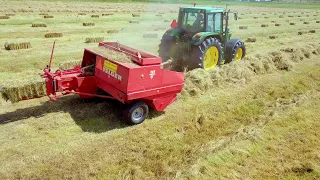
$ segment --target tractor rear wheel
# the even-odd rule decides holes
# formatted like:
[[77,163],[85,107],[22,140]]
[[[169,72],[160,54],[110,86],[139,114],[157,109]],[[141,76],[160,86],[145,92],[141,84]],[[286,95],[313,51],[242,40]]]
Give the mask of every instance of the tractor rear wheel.
[[242,42],[238,39],[232,39],[228,41],[225,46],[225,64],[229,63],[233,61],[239,61],[243,59],[245,57],[246,53],[246,49],[244,43]]
[[200,45],[194,47],[191,56],[190,62],[188,62],[188,70],[191,70],[197,68],[202,68],[206,70],[208,70],[220,65],[222,60],[222,52],[223,54],[222,46],[218,39],[210,37],[210,38],[205,39]]
[[130,106],[124,111],[124,117],[126,121],[129,125],[136,125],[141,123],[145,120],[148,115],[149,111],[148,105],[145,103],[141,101],[128,105]]
[[171,58],[170,55],[171,50],[173,45],[174,45],[174,41],[168,40],[161,40],[161,43],[159,45],[159,51],[158,49],[159,57],[163,58],[162,59],[162,62],[166,62],[167,61]]

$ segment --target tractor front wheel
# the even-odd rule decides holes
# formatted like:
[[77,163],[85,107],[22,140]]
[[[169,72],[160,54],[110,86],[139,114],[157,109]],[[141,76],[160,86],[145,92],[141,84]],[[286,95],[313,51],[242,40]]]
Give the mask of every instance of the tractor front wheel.
[[129,125],[136,125],[141,123],[145,120],[148,115],[149,111],[148,105],[146,103],[142,102],[135,102],[137,103],[130,104],[128,108],[124,112],[124,117],[126,121]]
[[238,39],[231,39],[226,43],[225,50],[225,64],[229,63],[233,61],[239,61],[243,59],[245,57],[246,53],[246,49],[244,43],[242,42]]
[[210,37],[210,38],[205,39],[200,45],[194,47],[192,52],[191,59],[188,66],[188,70],[191,70],[197,68],[202,68],[206,70],[208,70],[220,65],[222,60],[222,52],[223,54],[222,46],[218,39]]

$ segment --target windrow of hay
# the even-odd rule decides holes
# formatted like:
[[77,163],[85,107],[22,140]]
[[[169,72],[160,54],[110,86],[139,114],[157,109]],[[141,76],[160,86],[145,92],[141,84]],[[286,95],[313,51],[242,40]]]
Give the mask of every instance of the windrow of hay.
[[47,25],[43,23],[34,23],[30,26],[33,27],[47,27]]
[[100,54],[110,60],[123,63],[134,63],[131,61],[131,57],[130,57],[125,54],[121,52],[116,51],[108,49],[104,47],[96,47],[92,48],[93,51],[99,54]]
[[0,19],[9,19],[11,17],[7,16],[0,16]]
[[104,37],[97,37],[91,38],[89,37],[85,39],[85,42],[88,43],[98,43],[104,41]]
[[63,62],[59,64],[59,69],[62,70],[72,69],[76,66],[81,66],[81,62],[83,61],[80,60],[72,60],[74,61],[69,61]]
[[247,56],[245,59],[239,62],[232,62],[228,64],[206,71],[202,69],[196,69],[185,73],[185,81],[184,88],[181,94],[183,96],[194,96],[205,93],[208,90],[215,88],[233,84],[238,85],[242,85],[246,83],[251,80],[254,75],[264,74],[271,73],[277,70],[282,70],[287,71],[291,70],[295,62],[299,62],[306,58],[310,58],[311,54],[320,55],[320,44],[310,44],[305,47],[301,48],[289,48],[281,49],[278,51],[269,52],[263,55],[259,54]]
[[15,14],[6,14],[6,16],[15,16]]
[[46,35],[45,33],[45,38],[50,38],[61,37],[64,35],[61,33],[47,33]]
[[83,26],[95,26],[95,23],[83,23]]
[[99,15],[93,15],[90,17],[95,18],[99,18]]
[[146,33],[148,34],[143,34],[143,38],[157,38],[158,36],[158,34],[154,34]]
[[78,13],[78,15],[86,15],[86,13]]
[[108,30],[107,33],[110,34],[115,34],[120,32],[120,30]]
[[22,100],[36,98],[42,97],[46,95],[46,90],[45,83],[42,81],[36,80],[38,81],[31,82],[27,84],[19,85],[14,85],[6,87],[2,87],[0,90],[2,96],[7,102],[8,100],[14,103]]
[[140,14],[132,14],[132,17],[140,17]]
[[268,24],[261,24],[261,27],[268,27]]
[[44,18],[54,18],[54,16],[50,15],[44,15]]
[[43,16],[48,15],[47,13],[40,13],[39,15]]
[[31,48],[31,44],[30,42],[14,43],[7,43],[7,41],[4,45],[5,49],[8,50],[14,50],[23,49],[27,49]]

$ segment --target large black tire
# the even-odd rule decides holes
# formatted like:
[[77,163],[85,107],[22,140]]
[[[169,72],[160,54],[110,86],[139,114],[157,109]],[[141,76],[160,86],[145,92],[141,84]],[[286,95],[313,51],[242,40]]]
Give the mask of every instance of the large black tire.
[[161,43],[159,45],[159,51],[158,49],[159,57],[163,58],[162,59],[162,62],[165,62],[169,60],[170,58],[170,53],[172,46],[173,44],[174,46],[174,41],[170,40],[161,40]]
[[[189,61],[187,66],[188,70],[197,69],[195,68],[200,68],[208,70],[215,67],[220,65],[222,61],[223,49],[221,44],[218,39],[212,37],[208,37],[210,38],[205,39],[201,44],[193,47],[191,55],[191,59]],[[207,51],[212,48],[216,50],[215,51],[214,57],[215,55],[214,63],[211,65],[207,65],[205,61]],[[212,58],[208,58],[211,60],[212,60]]]
[[146,103],[142,102],[137,102],[130,104],[128,108],[124,111],[124,118],[129,125],[136,125],[141,123],[145,120],[148,115],[149,111],[148,105]]
[[[244,58],[246,54],[246,48],[243,42],[240,41],[240,39],[231,39],[226,43],[225,48],[225,64],[229,63],[235,60],[240,60]],[[239,51],[239,50],[241,50],[241,55]]]

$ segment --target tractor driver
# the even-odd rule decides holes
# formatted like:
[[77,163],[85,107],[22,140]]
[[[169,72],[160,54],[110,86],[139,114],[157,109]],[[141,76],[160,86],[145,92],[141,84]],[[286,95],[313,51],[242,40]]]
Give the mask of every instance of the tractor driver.
[[198,13],[200,14],[197,15],[197,19],[194,21],[193,26],[194,31],[201,31],[203,29],[204,19],[203,14]]

